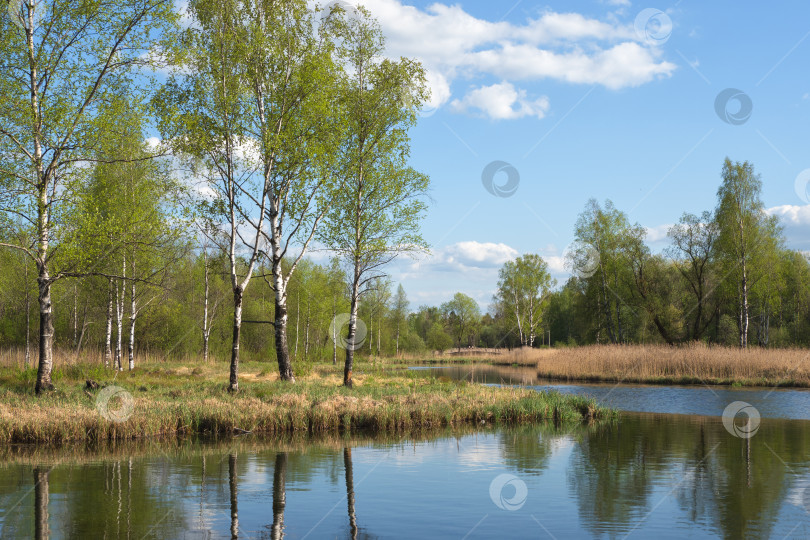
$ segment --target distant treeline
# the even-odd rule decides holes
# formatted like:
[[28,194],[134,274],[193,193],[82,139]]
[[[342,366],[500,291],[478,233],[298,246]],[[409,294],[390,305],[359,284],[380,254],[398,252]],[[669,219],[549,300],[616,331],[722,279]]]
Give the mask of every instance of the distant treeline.
[[[645,230],[608,202],[589,201],[577,222],[574,242],[565,259],[573,277],[557,288],[541,256],[527,254],[503,265],[491,307],[483,314],[474,300],[460,292],[441,306],[423,306],[411,313],[405,290],[382,277],[368,282],[359,302],[358,354],[391,356],[400,353],[425,353],[475,345],[489,347],[543,346],[550,339],[554,346],[599,343],[678,343],[698,341],[728,345],[803,346],[810,344],[810,265],[803,254],[786,248],[778,222],[764,213],[759,194],[762,185],[751,164],[726,162],[716,208],[699,216],[686,214],[669,231],[670,244],[661,254],[653,254],[645,243]],[[193,249],[193,236],[164,247],[167,258],[155,266],[161,269],[159,282],[139,283],[135,291],[139,312],[134,351],[173,358],[202,356],[208,327],[211,355],[224,360],[230,353],[233,312],[227,255],[208,247]],[[288,340],[293,363],[343,359],[342,341],[351,298],[350,281],[338,259],[323,265],[304,259],[288,286]],[[57,344],[63,351],[104,350],[109,338],[112,355],[127,355],[131,303],[122,283],[101,276],[62,280],[53,287]],[[25,348],[28,313],[36,314],[36,276],[27,260],[11,250],[1,250],[0,263],[0,345]],[[274,360],[275,348],[272,324],[275,304],[266,266],[258,265],[253,272],[259,284],[245,292],[241,348],[246,358]],[[32,316],[28,333],[31,350],[36,351],[37,317]],[[120,302],[122,345],[117,347]]]

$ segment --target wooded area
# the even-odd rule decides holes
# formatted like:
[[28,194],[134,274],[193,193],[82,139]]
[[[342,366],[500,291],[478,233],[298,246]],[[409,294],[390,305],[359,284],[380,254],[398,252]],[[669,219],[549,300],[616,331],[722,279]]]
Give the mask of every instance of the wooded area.
[[[315,10],[302,1],[194,0],[188,6],[190,21],[182,24],[172,1],[152,0],[114,8],[73,1],[56,10],[36,13],[34,5],[20,4],[19,19],[0,18],[0,248],[0,348],[19,352],[21,364],[37,367],[36,392],[50,389],[54,347],[63,359],[93,359],[115,369],[136,369],[138,357],[230,359],[230,391],[238,391],[239,358],[274,361],[283,380],[294,381],[294,366],[324,360],[344,363],[344,384],[351,387],[353,355],[386,356],[474,346],[507,347],[601,343],[681,343],[695,341],[741,346],[810,346],[810,266],[805,255],[786,248],[777,219],[764,213],[760,180],[751,163],[725,160],[716,208],[698,215],[686,213],[669,231],[670,247],[656,254],[645,243],[646,230],[609,202],[589,201],[578,219],[567,263],[573,276],[558,288],[541,256],[527,253],[501,268],[495,297],[483,316],[477,302],[460,292],[442,306],[423,306],[411,314],[405,291],[386,278],[385,265],[400,255],[427,252],[418,226],[427,209],[428,177],[409,167],[409,131],[428,96],[424,69],[412,59],[386,60],[382,31],[366,10]],[[330,253],[318,264],[306,254],[315,248]]]
[[[183,351],[192,332],[182,319],[198,328],[206,357],[213,329],[227,315],[230,328],[230,391],[237,391],[244,301],[255,289],[263,301],[252,324],[266,325],[255,333],[270,338],[282,380],[294,381],[288,338],[290,291],[305,254],[315,244],[335,251],[354,276],[347,342],[354,340],[359,287],[382,276],[379,267],[401,253],[420,251],[425,245],[418,233],[429,179],[408,167],[408,131],[427,95],[423,70],[416,61],[384,59],[384,40],[378,24],[361,8],[348,10],[340,2],[321,9],[296,1],[190,1],[183,25],[173,1],[149,0],[124,6],[63,2],[58,9],[32,3],[15,4],[10,18],[2,18],[0,48],[5,64],[0,75],[0,238],[10,295],[5,311],[11,322],[10,335],[22,328],[28,363],[33,326],[39,353],[36,393],[53,388],[54,313],[61,318],[72,287],[71,339],[59,338],[59,345],[81,354],[82,345],[103,343],[105,363],[121,370],[125,335],[129,370],[135,367],[135,350]],[[296,331],[293,354],[307,354],[311,341]],[[294,296],[297,310],[315,291],[304,282]],[[202,288],[201,319],[191,306],[194,290]],[[296,311],[296,324],[310,329],[311,301],[304,322]],[[37,298],[38,324],[31,324],[31,299]],[[161,142],[150,146],[148,133],[159,132]],[[346,358],[347,386],[351,385],[351,356]],[[21,343],[16,335],[5,346]]]

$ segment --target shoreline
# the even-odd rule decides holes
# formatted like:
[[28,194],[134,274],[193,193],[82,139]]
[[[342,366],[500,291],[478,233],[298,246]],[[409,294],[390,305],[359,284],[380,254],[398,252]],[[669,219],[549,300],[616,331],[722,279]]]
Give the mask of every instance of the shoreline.
[[[810,388],[810,350],[794,348],[764,348],[752,347],[745,349],[693,343],[677,346],[655,345],[590,345],[578,347],[551,349],[546,348],[522,349],[489,357],[478,355],[418,359],[414,358],[406,361],[435,365],[446,362],[448,366],[467,364],[531,369],[536,377],[552,381],[692,386],[696,385],[759,388]],[[400,365],[404,360],[391,359]]]
[[593,375],[571,376],[543,372],[524,365],[492,362],[480,360],[466,363],[456,362],[444,364],[430,362],[423,365],[417,365],[409,364],[408,367],[418,368],[417,370],[427,370],[467,366],[474,367],[478,366],[498,368],[530,370],[540,380],[539,385],[544,382],[555,383],[571,383],[609,384],[611,383],[633,385],[660,386],[677,386],[688,387],[703,386],[756,389],[770,389],[774,388],[789,389],[810,389],[810,382],[787,380],[771,381],[760,379],[751,380],[747,379],[736,380],[728,379],[701,379],[696,377],[682,376],[646,378],[624,377],[618,377],[607,375]]
[[[8,369],[0,373],[0,442],[7,444],[61,445],[66,443],[133,440],[182,435],[218,436],[248,433],[273,436],[296,434],[381,434],[399,435],[436,429],[469,426],[510,426],[535,423],[589,423],[618,418],[618,414],[585,398],[517,388],[492,388],[477,384],[402,374],[356,373],[354,390],[343,388],[333,366],[319,366],[293,384],[278,381],[276,373],[267,373],[268,364],[252,363],[243,367],[239,394],[231,395],[226,391],[227,365],[143,366],[132,372],[106,372],[98,390],[86,389],[78,368],[70,379],[65,373],[57,383],[57,391],[36,398],[27,384],[13,381]],[[97,366],[89,372],[100,374]]]
[[586,383],[611,383],[658,386],[682,386],[686,387],[703,386],[723,386],[731,388],[767,389],[775,388],[796,389],[810,388],[810,383],[803,381],[784,380],[776,381],[769,381],[765,379],[704,379],[692,376],[681,376],[646,378],[625,377],[621,378],[608,375],[587,375],[574,377],[545,373],[538,371],[536,377],[557,382]]

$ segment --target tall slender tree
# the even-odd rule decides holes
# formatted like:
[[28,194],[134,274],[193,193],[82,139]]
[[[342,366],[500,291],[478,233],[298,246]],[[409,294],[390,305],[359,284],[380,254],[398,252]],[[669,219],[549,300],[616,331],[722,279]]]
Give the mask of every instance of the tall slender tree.
[[243,23],[246,16],[246,4],[236,0],[192,0],[187,8],[196,22],[185,31],[183,41],[188,50],[182,59],[182,70],[171,78],[154,101],[160,120],[159,125],[164,138],[170,143],[176,152],[191,159],[192,171],[204,179],[200,204],[202,217],[207,222],[203,230],[211,232],[209,239],[228,255],[233,307],[229,391],[237,393],[244,295],[263,252],[262,233],[268,201],[264,182],[257,170],[260,166],[256,156],[257,141],[250,139],[246,124],[249,108],[246,69],[249,59],[245,49],[246,29]]
[[538,330],[542,324],[542,314],[548,294],[555,283],[548,271],[548,264],[537,254],[526,254],[513,261],[506,262],[499,272],[498,290],[496,300],[508,306],[519,333],[521,344],[533,347],[534,340]]
[[52,380],[54,331],[52,285],[63,276],[80,272],[80,268],[60,266],[57,259],[60,243],[60,221],[64,208],[69,205],[87,177],[85,164],[94,160],[96,147],[105,128],[102,113],[115,95],[125,92],[133,96],[141,94],[151,86],[149,77],[133,77],[133,68],[150,62],[150,53],[161,47],[158,41],[172,34],[177,17],[172,0],[149,0],[119,4],[95,3],[82,0],[65,0],[56,5],[44,2],[11,2],[11,17],[0,17],[0,55],[3,59],[3,68],[0,72],[0,181],[5,182],[0,191],[0,210],[21,217],[37,232],[35,246],[6,243],[2,245],[24,252],[36,266],[39,291],[39,363],[35,389],[37,393],[53,388]]
[[736,295],[736,315],[738,330],[738,345],[742,348],[747,348],[749,335],[751,290],[770,270],[768,262],[773,260],[771,254],[777,246],[779,235],[777,218],[766,215],[761,198],[762,181],[750,162],[733,162],[726,157],[722,171],[722,183],[718,191],[717,221],[719,226],[719,247],[723,265],[723,271]]
[[600,339],[603,331],[611,343],[622,343],[626,342],[630,294],[627,287],[633,280],[627,258],[627,240],[633,238],[632,227],[624,213],[615,208],[612,202],[608,200],[603,207],[594,199],[590,199],[576,222],[575,236],[579,246],[585,246],[586,249],[575,251],[573,260],[569,262],[577,271],[588,299],[597,314],[596,332]]
[[334,161],[339,117],[332,103],[338,70],[334,57],[333,41],[327,25],[317,27],[315,14],[304,0],[277,2],[270,0],[245,1],[246,11],[243,23],[248,30],[244,46],[248,55],[246,78],[250,92],[249,135],[255,142],[265,204],[263,211],[267,227],[259,227],[269,248],[263,252],[269,262],[274,302],[275,347],[280,379],[291,382],[295,381],[288,346],[288,289],[290,280],[307,251],[330,204],[330,186],[334,181]]
[[62,253],[72,260],[88,259],[81,265],[89,275],[101,273],[110,285],[107,297],[107,333],[105,337],[106,362],[110,361],[113,306],[115,313],[117,331],[114,362],[117,369],[121,368],[125,314],[128,306],[129,315],[127,352],[130,370],[135,368],[136,322],[143,310],[155,301],[160,293],[160,285],[173,265],[182,254],[181,244],[185,233],[185,217],[176,202],[181,188],[168,172],[161,160],[152,159],[149,145],[145,142],[143,130],[145,112],[141,105],[119,97],[106,115],[108,128],[98,149],[98,159],[85,186],[63,220],[70,232],[63,237]]
[[416,110],[427,98],[424,69],[417,62],[405,59],[395,62],[383,58],[384,38],[378,25],[363,8],[347,15],[338,8],[330,14],[328,19],[339,39],[338,56],[348,67],[340,89],[339,107],[345,119],[340,148],[340,166],[338,171],[341,181],[332,195],[334,203],[322,231],[321,240],[340,254],[349,266],[350,292],[350,310],[346,341],[343,385],[351,387],[358,312],[361,294],[369,282],[384,275],[383,267],[398,255],[426,250],[427,245],[419,232],[420,220],[425,210],[424,198],[429,186],[429,178],[406,165],[409,151],[407,130],[416,122]]
[[400,350],[400,339],[401,333],[407,329],[406,325],[409,308],[409,304],[407,296],[402,284],[399,284],[395,296],[392,312],[393,322],[395,326],[395,355],[399,358]]

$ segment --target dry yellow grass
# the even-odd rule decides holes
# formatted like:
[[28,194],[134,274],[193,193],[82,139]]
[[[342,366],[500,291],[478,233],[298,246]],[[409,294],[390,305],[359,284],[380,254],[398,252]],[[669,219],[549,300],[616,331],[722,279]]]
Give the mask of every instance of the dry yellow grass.
[[678,347],[647,345],[630,346],[612,345],[599,345],[549,350],[520,351],[513,353],[517,363],[525,364],[530,361],[536,363],[539,377],[569,380],[613,381],[683,384],[733,384],[751,386],[791,386],[810,387],[810,351],[805,349],[765,349],[754,347],[745,350],[701,344],[692,344]]
[[[95,365],[78,364],[58,367],[54,378],[57,390],[36,398],[32,392],[34,371],[0,367],[0,442],[45,443],[59,444],[72,441],[103,441],[202,433],[214,435],[250,432],[278,435],[285,434],[351,433],[368,431],[392,434],[466,425],[535,423],[547,420],[577,422],[613,417],[613,413],[597,406],[589,399],[515,388],[497,388],[425,377],[418,373],[377,371],[356,372],[354,389],[343,388],[340,367],[322,365],[298,377],[295,384],[279,381],[275,368],[270,363],[244,363],[242,369],[239,394],[231,395],[226,389],[228,363],[219,362],[202,365],[143,364],[134,371],[116,373]],[[86,391],[83,383],[91,377],[104,386],[118,386],[129,396],[131,407],[118,424],[96,409],[103,390]],[[119,410],[115,401],[110,401],[112,411]]]
[[[104,365],[105,359],[103,350],[91,347],[84,347],[78,355],[73,349],[61,347],[54,347],[53,356],[55,366],[88,365]],[[165,354],[146,351],[136,351],[136,365],[147,364],[162,364],[168,362],[174,363],[189,362],[199,363],[199,365],[206,365],[198,357],[187,357],[177,358],[173,356],[169,358]],[[0,348],[0,367],[8,367],[25,368],[25,349],[21,347],[14,348]],[[32,344],[29,353],[29,367],[36,367],[38,360],[38,350],[36,344]],[[218,359],[211,354],[208,364],[214,364]],[[126,351],[124,353],[123,363],[126,369],[127,362]]]
[[537,363],[535,355],[542,350],[525,347],[524,348],[511,350],[504,348],[470,348],[454,349],[442,352],[435,351],[428,353],[412,354],[404,353],[395,358],[391,357],[381,358],[376,361],[385,364],[445,364],[468,363],[483,363],[497,365],[510,365],[517,364],[527,366],[533,366]]

